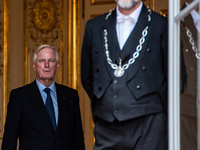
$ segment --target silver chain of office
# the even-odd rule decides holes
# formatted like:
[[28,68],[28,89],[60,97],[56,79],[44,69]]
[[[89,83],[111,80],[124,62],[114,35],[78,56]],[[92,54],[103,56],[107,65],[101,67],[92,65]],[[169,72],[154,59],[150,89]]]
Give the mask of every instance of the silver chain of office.
[[[142,37],[140,38],[138,46],[137,45],[136,50],[133,54],[133,57],[128,60],[128,63],[127,63],[122,66],[122,60],[120,57],[119,64],[119,65],[112,63],[112,61],[109,54],[108,44],[108,40],[107,36],[108,34],[107,29],[104,29],[104,40],[105,52],[107,59],[108,64],[112,67],[111,68],[115,70],[114,73],[115,77],[122,77],[124,74],[125,70],[127,70],[131,64],[133,64],[138,57],[139,57],[139,53],[142,49],[142,47],[145,42],[145,38],[148,34],[148,30],[149,26],[146,26],[144,30],[142,32]],[[148,21],[152,20],[151,19],[151,13],[152,13],[150,9],[148,9],[149,14],[148,15]],[[113,10],[111,10],[106,17],[106,21],[108,18],[111,14]]]
[[188,36],[190,44],[191,44],[192,48],[192,49],[194,52],[197,59],[200,59],[200,52],[195,44],[192,34],[192,32],[186,27],[185,26],[186,32],[187,37]]

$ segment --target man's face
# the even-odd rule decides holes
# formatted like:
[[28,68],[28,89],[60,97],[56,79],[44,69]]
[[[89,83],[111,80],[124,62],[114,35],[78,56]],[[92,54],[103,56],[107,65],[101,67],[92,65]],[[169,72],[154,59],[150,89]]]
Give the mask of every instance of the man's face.
[[129,10],[133,8],[137,5],[139,1],[142,1],[140,0],[115,0],[118,6],[123,9],[125,10]]
[[50,48],[45,48],[41,50],[37,53],[37,58],[35,63],[33,63],[33,67],[35,72],[36,72],[36,78],[41,82],[45,80],[50,80],[48,81],[54,80],[54,77],[57,70],[58,70],[59,64],[60,63],[56,62],[56,55],[55,51]]

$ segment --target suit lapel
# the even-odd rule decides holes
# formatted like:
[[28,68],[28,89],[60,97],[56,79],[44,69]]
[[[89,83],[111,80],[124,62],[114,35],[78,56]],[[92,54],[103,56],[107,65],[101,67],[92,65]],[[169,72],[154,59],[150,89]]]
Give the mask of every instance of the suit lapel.
[[104,52],[103,50],[104,57],[104,61],[108,71],[109,72],[111,77],[113,77],[113,70],[109,64],[108,64],[106,55],[105,54],[105,49],[106,51],[104,44],[105,44],[104,37],[104,29],[106,29],[108,34],[107,35],[108,48],[110,57],[113,63],[114,63],[114,59],[116,58],[115,55],[116,55],[115,51],[116,39],[115,41],[116,37],[115,39],[116,33],[116,9],[114,9],[107,19],[107,21],[105,18],[105,22],[101,32],[102,38],[103,47],[105,48],[103,48]]
[[[40,115],[42,118],[53,131],[54,131],[54,129],[50,119],[47,111],[42,99],[42,97],[37,86],[35,80],[34,82],[30,84],[30,99],[33,104],[36,108],[40,114]],[[66,107],[68,107],[67,102],[68,99],[66,91],[64,93],[63,88],[62,88],[56,83],[55,82],[57,95],[58,109],[58,123],[56,133],[58,134],[59,131],[61,131],[63,118],[64,119],[68,119],[68,114],[67,116],[64,114],[67,114],[63,112],[65,108],[65,111],[70,110]]]
[[[148,30],[147,34],[148,33],[146,37],[145,36],[145,41],[142,45],[142,49],[139,53],[139,57],[136,58],[134,63],[130,65],[128,69],[126,70],[128,74],[128,78],[127,79],[129,80],[135,75],[137,71],[140,67],[140,63],[141,64],[147,48],[147,44],[150,37],[151,31],[150,25],[150,21],[148,21],[148,11],[145,5],[143,5],[143,7],[141,11],[140,15],[134,29],[129,37],[129,38],[126,43],[122,51],[123,51],[123,55],[125,56],[123,62],[126,62],[127,63],[129,59],[133,57],[133,53],[136,52],[136,49],[139,44],[139,41],[142,36],[142,33],[144,29],[148,26],[149,26]],[[124,64],[126,63],[122,63]],[[130,57],[127,57],[128,56]]]
[[35,107],[38,111],[39,115],[40,114],[39,116],[41,116],[52,130],[54,130],[53,126],[50,119],[47,111],[43,101],[42,98],[42,97],[36,83],[36,81],[35,81],[31,83],[30,86],[30,100]]
[[61,130],[64,118],[66,122],[66,118],[68,121],[69,119],[68,120],[69,115],[66,115],[66,111],[70,110],[69,109],[68,107],[70,106],[68,105],[67,104],[69,100],[69,97],[66,95],[69,95],[65,92],[67,91],[63,91],[63,87],[62,89],[59,84],[56,83],[57,98],[58,104],[58,109],[59,111],[58,116],[58,120],[57,133],[56,131],[57,135]]
[[[138,46],[140,38],[142,37],[142,31],[149,25],[148,34],[145,38],[145,41],[143,45],[142,44],[142,49],[139,54],[139,57],[135,60],[134,64],[130,65],[128,69],[126,71],[128,74],[128,80],[132,78],[135,74],[139,68],[140,65],[142,61],[142,59],[145,53],[145,49],[147,48],[147,44],[150,36],[150,31],[151,31],[150,27],[150,23],[148,20],[148,11],[145,5],[143,5],[143,7],[139,17],[138,20],[137,24],[136,24],[134,29],[128,39],[122,51],[123,65],[127,63],[129,59],[133,57],[133,53],[136,51],[136,47]],[[117,60],[116,59],[118,55],[117,51],[119,46],[116,47],[116,43],[118,43],[117,39],[116,28],[116,9],[115,9],[108,18],[107,21],[105,18],[105,22],[102,31],[102,43],[106,43],[104,41],[104,29],[106,29],[108,34],[107,36],[108,40],[108,46],[110,57],[113,63],[117,64]],[[107,63],[107,59],[105,54],[104,57],[107,69],[108,69],[111,76],[112,78],[113,76],[113,70],[109,64]],[[104,46],[104,52],[102,53],[105,53],[105,48]]]

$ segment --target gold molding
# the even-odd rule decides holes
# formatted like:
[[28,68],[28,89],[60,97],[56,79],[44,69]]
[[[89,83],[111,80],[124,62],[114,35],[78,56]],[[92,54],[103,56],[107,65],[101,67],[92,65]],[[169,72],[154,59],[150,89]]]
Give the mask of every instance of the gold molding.
[[80,52],[79,46],[80,41],[78,37],[80,36],[78,36],[80,33],[80,26],[79,28],[80,22],[79,23],[80,18],[79,13],[79,8],[80,4],[79,4],[78,0],[69,0],[68,3],[68,25],[67,34],[68,32],[67,43],[68,46],[67,51],[67,57],[68,61],[67,68],[67,85],[75,89],[78,89],[78,78],[80,73],[79,69],[80,67],[78,62],[80,57]]
[[24,12],[24,29],[25,27],[24,32],[24,41],[23,39],[24,43],[24,63],[23,76],[24,74],[23,79],[23,83],[24,85],[28,83],[28,79],[30,79],[30,75],[28,78],[28,50],[27,37],[28,35],[26,27],[27,27],[27,17],[28,19],[27,14],[27,2],[28,4],[27,0],[24,0],[24,7],[25,5],[24,9],[25,7]]
[[7,110],[7,106],[9,98],[9,92],[8,94],[9,88],[9,60],[8,62],[10,55],[9,56],[10,48],[10,32],[9,28],[10,24],[10,0],[6,0],[2,1],[4,2],[3,6],[4,8],[3,12],[4,14],[3,21],[4,19],[3,28],[3,40],[4,38],[3,45],[3,52],[4,50],[3,59],[4,64],[3,69],[3,126],[5,123]]
[[115,3],[115,0],[91,0],[91,5],[100,5],[107,4],[111,4]]
[[[68,35],[67,36],[67,58],[68,62],[72,62],[71,55],[71,50],[70,52],[72,40],[71,38],[72,34],[72,29],[71,31],[72,25],[71,26],[72,22],[72,16],[71,18],[72,14],[72,6],[71,8],[72,3],[71,0],[68,0],[68,9],[67,7],[68,12],[67,13],[68,17],[67,20],[68,18],[68,23],[67,28],[68,26],[67,31]],[[72,70],[71,72],[72,66],[71,68],[71,63],[67,63],[67,84],[69,87],[72,83],[71,82],[71,78]]]
[[59,64],[60,70],[58,74],[58,79],[60,84],[63,84],[63,80],[64,68],[64,63],[63,59],[64,61],[64,55],[63,57],[64,53],[64,0],[61,0],[61,18],[60,23],[61,21],[60,30],[61,30],[60,37],[61,35],[60,42],[60,60]]
[[0,7],[0,76],[3,76],[3,22],[2,9],[4,8]]
[[152,0],[152,10],[155,10],[155,0]]

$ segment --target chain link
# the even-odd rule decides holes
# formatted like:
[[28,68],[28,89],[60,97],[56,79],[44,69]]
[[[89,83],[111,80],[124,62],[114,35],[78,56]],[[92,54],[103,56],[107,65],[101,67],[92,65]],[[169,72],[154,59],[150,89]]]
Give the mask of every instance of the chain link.
[[187,37],[188,36],[190,44],[191,44],[192,48],[192,49],[194,52],[197,59],[200,59],[200,53],[196,45],[195,44],[191,31],[186,27],[185,26],[186,32]]
[[[135,62],[135,58],[136,60],[139,56],[139,53],[142,49],[142,47],[145,42],[145,38],[148,34],[148,30],[149,26],[147,26],[142,32],[142,37],[140,38],[138,46],[136,48],[136,52],[133,53],[133,57],[128,60],[128,63],[123,65],[122,68],[124,70],[128,69],[130,65],[134,63]],[[117,64],[112,63],[112,61],[109,54],[108,45],[109,47],[108,42],[107,34],[108,35],[107,29],[104,29],[104,40],[105,52],[107,59],[108,64],[110,65],[112,69],[116,70],[122,67],[120,66],[122,65],[118,66]],[[149,13],[148,17],[148,21],[152,20],[151,19],[150,14],[151,16],[151,11],[152,10],[148,9]],[[110,11],[106,17],[106,21],[108,18],[111,14],[113,10],[110,10]]]

